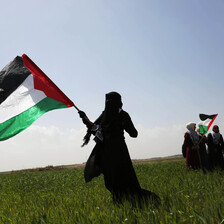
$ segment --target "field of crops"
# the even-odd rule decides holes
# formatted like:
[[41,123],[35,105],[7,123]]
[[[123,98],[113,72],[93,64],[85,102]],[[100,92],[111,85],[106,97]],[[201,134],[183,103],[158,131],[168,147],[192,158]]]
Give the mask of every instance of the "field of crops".
[[74,224],[79,223],[83,224],[94,223],[110,224],[129,223],[190,223],[221,223],[224,218],[224,172],[218,171],[205,174],[201,171],[186,171],[184,160],[178,161],[142,164],[135,164],[134,166],[140,183],[143,188],[153,191],[161,197],[162,203],[160,207],[156,208],[152,206],[144,207],[143,209],[133,208],[128,202],[121,206],[114,205],[110,194],[106,189],[104,185],[103,176],[96,178],[91,182],[86,184],[83,177],[83,168],[79,169],[70,169],[35,172],[17,172],[10,174],[0,174],[0,223],[20,223],[27,224],[31,223]]

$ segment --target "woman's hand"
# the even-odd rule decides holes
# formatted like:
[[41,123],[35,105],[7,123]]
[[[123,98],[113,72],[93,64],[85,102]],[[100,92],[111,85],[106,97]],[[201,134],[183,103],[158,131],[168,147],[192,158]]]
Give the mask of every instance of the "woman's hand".
[[81,110],[78,111],[80,118],[84,119],[83,118],[87,117],[85,113],[86,112],[81,111]]

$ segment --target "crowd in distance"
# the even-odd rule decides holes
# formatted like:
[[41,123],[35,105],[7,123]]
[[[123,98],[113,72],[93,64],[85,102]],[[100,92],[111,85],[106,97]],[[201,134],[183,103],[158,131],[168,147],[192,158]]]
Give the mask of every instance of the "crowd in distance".
[[217,125],[213,125],[211,133],[207,134],[201,134],[199,127],[197,129],[196,123],[189,123],[186,125],[187,131],[184,135],[184,141],[182,147],[182,151],[183,155],[186,159],[186,167],[190,169],[201,169],[205,172],[208,171],[212,171],[215,169],[219,169],[224,170],[224,161],[223,156],[224,148],[224,144],[222,135],[219,130],[219,128]]

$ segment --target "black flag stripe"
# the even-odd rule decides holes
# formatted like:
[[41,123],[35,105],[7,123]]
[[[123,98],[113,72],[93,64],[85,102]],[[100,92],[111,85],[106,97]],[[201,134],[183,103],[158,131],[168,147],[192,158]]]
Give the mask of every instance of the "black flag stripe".
[[209,119],[213,119],[216,115],[217,117],[217,114],[209,115],[203,114],[199,114],[199,118],[203,121],[209,118]]
[[14,91],[16,90],[18,86],[20,86],[27,77],[27,76],[31,74],[31,72],[24,66],[23,62],[22,57],[17,56],[17,57],[0,71],[0,104]]

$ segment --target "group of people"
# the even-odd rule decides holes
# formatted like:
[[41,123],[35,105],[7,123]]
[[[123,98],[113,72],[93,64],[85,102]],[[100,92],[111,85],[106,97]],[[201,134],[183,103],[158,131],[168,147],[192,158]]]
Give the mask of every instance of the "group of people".
[[196,123],[189,123],[186,125],[187,131],[184,136],[184,142],[182,147],[182,151],[186,152],[182,154],[186,157],[186,164],[187,168],[198,169],[203,169],[203,171],[212,171],[215,169],[220,169],[224,170],[224,157],[223,159],[224,145],[223,138],[219,131],[219,127],[216,125],[214,125],[211,132],[207,136],[203,134],[203,136],[200,132],[200,128],[196,128]]
[[[95,122],[90,121],[83,111],[79,111],[79,114],[87,128],[87,132],[84,138],[83,146],[89,143],[89,141],[92,134],[96,143],[87,161],[84,172],[85,181],[88,182],[103,173],[104,177],[105,187],[110,191],[113,197],[113,201],[120,204],[127,200],[131,202],[134,205],[143,206],[141,205],[151,203],[160,204],[160,197],[155,193],[145,189],[142,189],[135,173],[124,137],[124,130],[133,138],[137,137],[138,133],[128,113],[122,109],[122,105],[123,105],[120,94],[116,92],[111,92],[106,94],[105,105],[105,109]],[[224,149],[223,137],[219,132],[219,128],[216,124],[213,128],[211,133],[206,136],[200,134],[199,129],[196,130],[196,123],[189,123],[186,127],[188,129],[184,136],[184,141],[183,146],[186,152],[186,163],[187,167],[195,169],[212,170],[218,167],[224,170],[224,161],[222,152]]]

